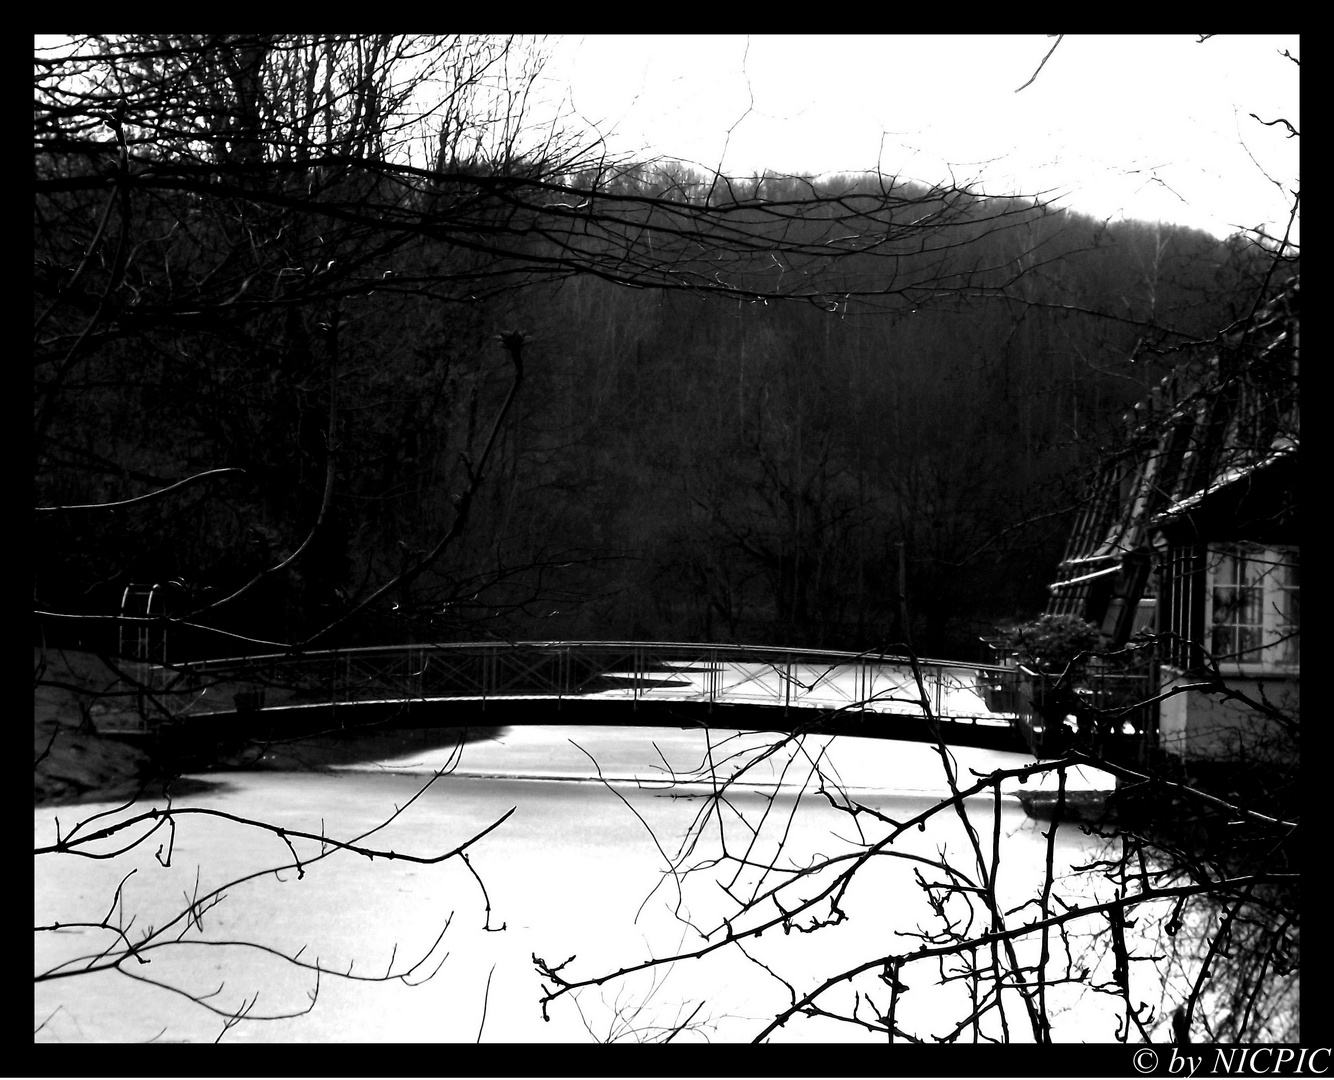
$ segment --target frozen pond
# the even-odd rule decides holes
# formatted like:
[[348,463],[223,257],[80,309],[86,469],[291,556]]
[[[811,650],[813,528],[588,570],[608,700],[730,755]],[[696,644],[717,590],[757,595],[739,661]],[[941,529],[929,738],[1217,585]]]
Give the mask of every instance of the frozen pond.
[[[239,942],[247,941],[357,976],[378,977],[427,958],[414,979],[440,968],[422,985],[320,977],[315,1008],[292,1019],[240,1022],[226,1032],[226,1041],[578,1041],[653,1037],[691,1015],[679,1039],[752,1039],[791,998],[780,977],[804,993],[842,967],[895,949],[931,916],[908,858],[882,858],[866,864],[842,901],[848,920],[812,935],[774,933],[747,944],[748,958],[733,946],[556,999],[543,1021],[534,953],[576,978],[606,974],[650,957],[699,948],[736,910],[719,880],[737,893],[754,884],[734,866],[708,865],[725,831],[730,848],[763,863],[778,849],[796,863],[853,849],[857,823],[818,794],[811,773],[816,760],[827,785],[899,821],[922,812],[947,792],[937,751],[924,744],[813,735],[749,768],[679,865],[700,867],[683,878],[665,873],[713,788],[776,736],[662,729],[524,727],[466,747],[452,768],[366,845],[425,857],[449,851],[514,811],[460,859],[425,865],[338,853],[314,863],[318,842],[280,838],[219,817],[185,816],[132,851],[107,861],[48,854],[35,860],[37,924],[98,922],[112,909],[118,883],[125,882],[111,919],[132,942],[177,914],[194,897],[250,873],[173,946],[109,972],[43,982],[34,991],[39,1041],[214,1040],[224,1021],[174,991],[134,980],[147,974],[231,1014],[249,1007],[251,1016],[301,1012],[309,1003],[316,976]],[[178,802],[349,841],[368,832],[409,802],[449,755],[436,753],[321,773],[235,773],[217,791]],[[1047,854],[1044,829],[1007,796],[1000,811],[1001,893],[1012,907],[1035,895]],[[899,837],[895,852],[965,865],[973,858],[953,811]],[[72,927],[36,936],[39,971],[115,944],[108,929]],[[906,1022],[958,1013],[953,988],[932,987],[921,966],[900,1009]],[[1058,1039],[1108,1039],[1115,1020],[1095,1001],[1057,1025]],[[979,774],[1032,761],[1025,755],[956,749],[961,787]],[[94,804],[35,811],[35,843],[52,843],[57,816],[62,830],[109,807]],[[866,1037],[852,1025],[796,1018],[772,1037],[823,1040]],[[1057,833],[1057,873],[1089,856],[1088,839],[1068,826]],[[967,801],[973,826],[990,845],[995,820],[990,796]],[[1106,776],[1071,775],[1069,787],[1109,787]],[[291,864],[291,849],[301,855],[304,872],[258,873]]]
[[742,704],[785,705],[798,708],[839,710],[851,708],[881,713],[920,716],[923,692],[936,715],[982,718],[994,726],[1008,726],[1007,716],[991,713],[977,687],[977,670],[966,666],[926,662],[921,669],[921,686],[909,665],[866,661],[838,664],[747,662],[727,661],[710,667],[677,663],[660,685],[649,689],[627,687],[586,695],[600,698],[652,700],[699,701]]

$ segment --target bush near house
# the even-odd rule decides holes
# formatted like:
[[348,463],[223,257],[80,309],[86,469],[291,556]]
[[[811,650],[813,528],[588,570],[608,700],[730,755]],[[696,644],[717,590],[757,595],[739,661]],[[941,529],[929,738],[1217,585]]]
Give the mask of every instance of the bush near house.
[[1067,669],[1073,662],[1076,671],[1082,669],[1100,644],[1096,625],[1072,615],[1047,615],[1014,627],[1006,635],[1006,642],[1016,654],[1020,664],[1044,673],[1059,674]]

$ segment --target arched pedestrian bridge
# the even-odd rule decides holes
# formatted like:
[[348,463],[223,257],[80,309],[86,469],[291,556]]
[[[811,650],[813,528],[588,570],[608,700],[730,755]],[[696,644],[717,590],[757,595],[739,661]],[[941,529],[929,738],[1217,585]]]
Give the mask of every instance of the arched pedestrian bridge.
[[947,742],[1005,749],[1021,749],[1015,714],[988,709],[984,690],[1005,676],[1005,668],[878,654],[706,644],[572,641],[421,644],[250,656],[166,666],[141,663],[133,673],[146,689],[139,722],[124,730],[147,734],[166,726],[177,728],[263,725],[269,730],[318,730],[382,722],[411,727],[548,723],[660,724],[730,728],[783,729],[818,721],[825,730],[896,739],[934,739],[927,715],[936,719]]

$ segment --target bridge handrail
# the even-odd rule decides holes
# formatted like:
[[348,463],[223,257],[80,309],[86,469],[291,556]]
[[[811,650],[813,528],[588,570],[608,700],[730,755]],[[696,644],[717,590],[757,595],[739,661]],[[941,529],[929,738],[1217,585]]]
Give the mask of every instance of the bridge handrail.
[[[498,652],[526,649],[552,651],[575,649],[583,652],[631,650],[658,654],[670,659],[671,653],[709,654],[722,659],[779,659],[786,663],[808,659],[818,662],[867,663],[911,665],[914,659],[907,655],[869,651],[858,652],[807,648],[689,642],[611,641],[594,640],[539,641],[433,642],[391,645],[379,645],[253,654],[163,665],[171,669],[203,672],[215,667],[223,668],[243,664],[251,665],[266,662],[297,662],[345,656],[393,655],[417,651]],[[1014,672],[1015,668],[1002,665],[918,657],[918,666],[974,672]]]
[[[909,657],[896,653],[683,642],[557,640],[417,643],[274,652],[153,667],[148,676],[172,717],[227,711],[402,699],[406,701],[472,697],[482,701],[528,696],[576,698],[628,691],[633,701],[660,699],[680,686],[694,685],[684,700],[703,700],[712,705],[754,701],[783,708],[863,707],[878,711],[919,704],[943,718],[952,717],[944,699],[955,690],[969,689],[986,694],[1017,674],[1012,667]],[[856,679],[852,685],[828,677],[849,668]],[[909,670],[915,662],[922,677],[921,690],[914,686]],[[977,702],[989,718],[997,714],[991,703]]]

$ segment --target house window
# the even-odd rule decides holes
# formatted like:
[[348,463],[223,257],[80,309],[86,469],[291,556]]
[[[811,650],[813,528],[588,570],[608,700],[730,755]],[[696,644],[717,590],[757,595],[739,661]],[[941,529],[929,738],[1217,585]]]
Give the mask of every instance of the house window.
[[1296,667],[1299,662],[1299,566],[1297,549],[1269,548],[1244,543],[1210,548],[1208,558],[1209,589],[1208,594],[1209,609],[1206,619],[1212,656],[1225,670],[1241,668],[1245,671]]
[[1202,546],[1177,544],[1164,552],[1160,566],[1160,594],[1162,598],[1161,626],[1169,635],[1163,645],[1165,662],[1182,670],[1194,670],[1203,664],[1205,552]]

